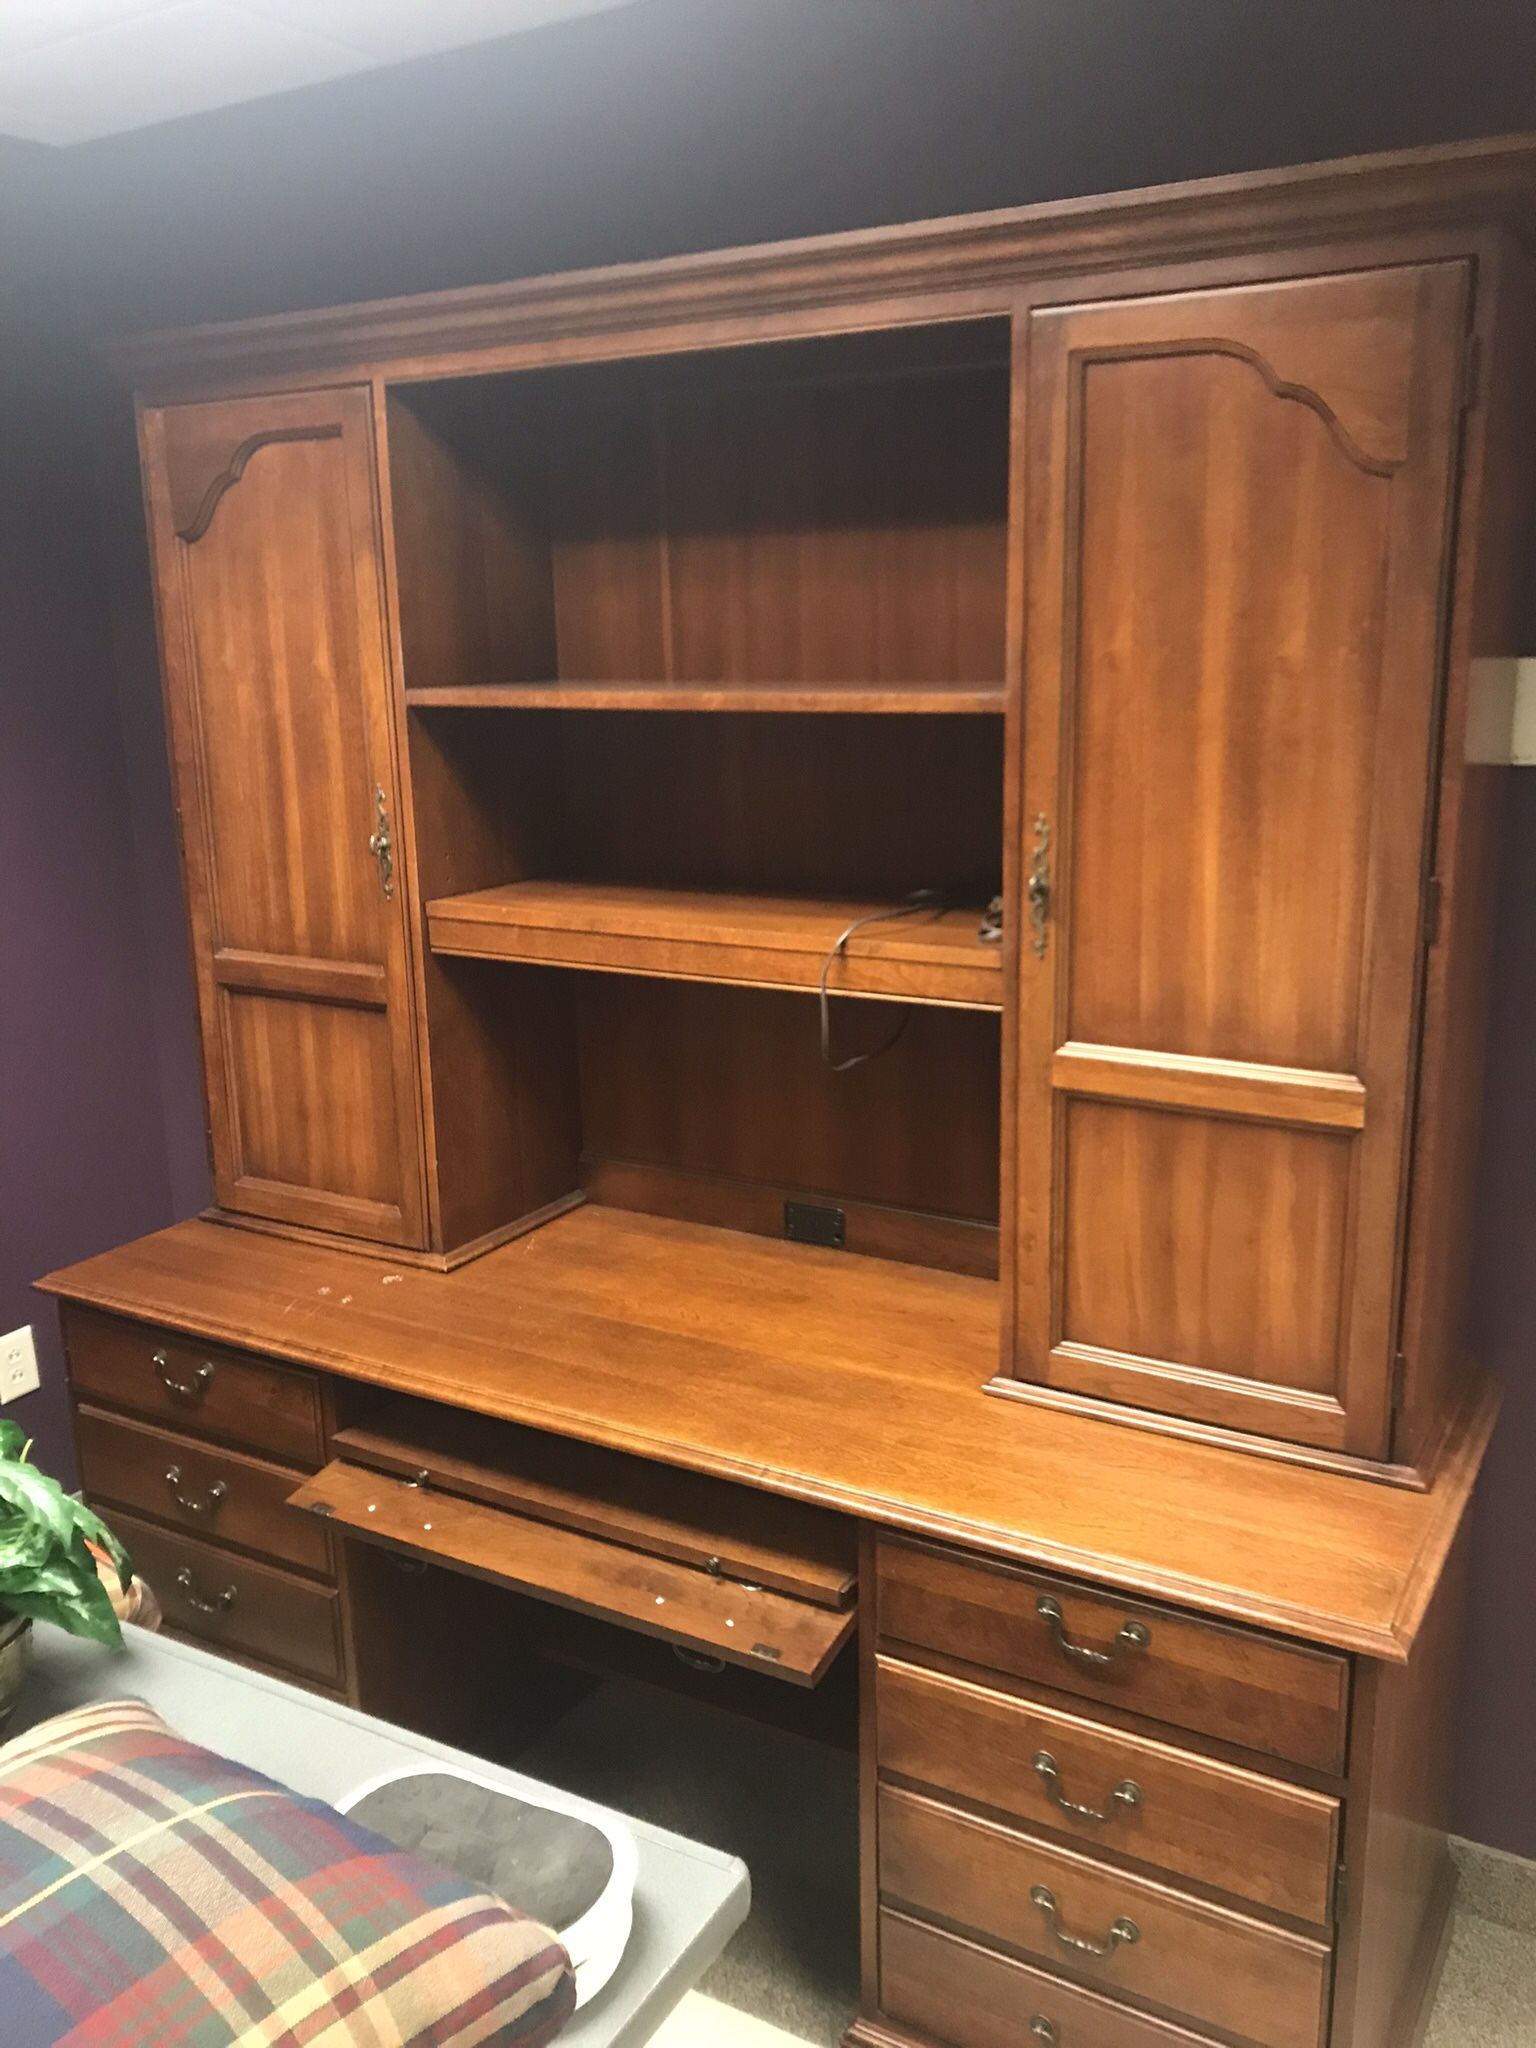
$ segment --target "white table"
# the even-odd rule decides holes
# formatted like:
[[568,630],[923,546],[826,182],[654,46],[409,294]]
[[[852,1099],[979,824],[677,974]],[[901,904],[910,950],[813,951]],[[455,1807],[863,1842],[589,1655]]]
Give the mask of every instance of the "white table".
[[[539,1797],[539,1782],[217,1658],[193,1646],[128,1628],[123,1651],[109,1651],[45,1629],[35,1629],[32,1666],[11,1733],[91,1700],[131,1697],[148,1701],[182,1736],[331,1804],[371,1777],[417,1763],[458,1766],[517,1795]],[[615,1977],[560,2035],[560,2048],[629,2048],[649,2040],[680,1998],[706,1971],[745,1918],[751,1901],[748,1873],[740,1859],[623,1815],[640,1848],[633,1935]],[[606,1813],[590,1802],[570,1802],[600,1819]]]

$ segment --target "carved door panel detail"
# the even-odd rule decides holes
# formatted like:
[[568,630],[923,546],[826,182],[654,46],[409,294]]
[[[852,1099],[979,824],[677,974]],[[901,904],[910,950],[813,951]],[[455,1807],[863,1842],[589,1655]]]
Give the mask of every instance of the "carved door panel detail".
[[1027,329],[1029,583],[1021,821],[1051,844],[1045,944],[1020,947],[1011,1369],[1022,1378],[1198,1422],[1374,1456],[1386,1455],[1407,1119],[1411,1093],[1445,593],[1468,288],[1464,265],[1441,262],[1034,312]]
[[143,443],[201,1020],[216,1194],[224,1208],[406,1246],[423,1242],[422,1142],[403,905],[394,874],[393,821],[398,817],[375,499],[371,413],[366,392],[347,390],[169,407],[144,413]]

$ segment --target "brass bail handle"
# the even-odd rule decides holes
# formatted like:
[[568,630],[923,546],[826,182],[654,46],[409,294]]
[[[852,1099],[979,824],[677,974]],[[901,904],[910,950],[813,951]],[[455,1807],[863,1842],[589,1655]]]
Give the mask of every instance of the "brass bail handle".
[[1070,1933],[1061,1925],[1055,1895],[1046,1887],[1037,1884],[1030,1890],[1029,1899],[1045,1916],[1050,1934],[1060,1947],[1070,1952],[1101,1959],[1111,1956],[1121,1944],[1133,1945],[1141,1939],[1139,1926],[1127,1917],[1121,1916],[1114,1921],[1103,1939],[1098,1941]]
[[368,841],[368,849],[378,862],[383,893],[386,898],[393,898],[393,845],[389,822],[386,797],[382,786],[376,784],[375,795],[377,824]]
[[1079,1663],[1097,1668],[1106,1668],[1116,1665],[1124,1656],[1147,1647],[1151,1640],[1151,1630],[1140,1621],[1127,1621],[1119,1629],[1109,1649],[1104,1651],[1073,1642],[1065,1633],[1063,1613],[1059,1602],[1052,1596],[1040,1595],[1036,1603],[1036,1614],[1046,1622],[1057,1645],[1066,1656]]
[[1051,834],[1048,820],[1043,813],[1036,815],[1033,824],[1033,846],[1026,892],[1032,935],[1031,944],[1036,955],[1043,958],[1047,949],[1051,894],[1050,871]]
[[1063,1791],[1058,1764],[1050,1752],[1042,1749],[1036,1752],[1032,1760],[1033,1768],[1044,1782],[1048,1795],[1059,1810],[1073,1818],[1101,1825],[1106,1824],[1116,1817],[1115,1809],[1122,1811],[1139,1807],[1142,1800],[1141,1788],[1133,1779],[1123,1779],[1111,1792],[1105,1808],[1099,1809],[1070,1800]]

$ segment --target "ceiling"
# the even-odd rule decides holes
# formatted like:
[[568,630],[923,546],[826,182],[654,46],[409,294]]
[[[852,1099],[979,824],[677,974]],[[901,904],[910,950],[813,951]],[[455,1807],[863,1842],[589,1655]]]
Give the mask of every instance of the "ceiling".
[[77,143],[499,37],[569,17],[629,4],[633,0],[0,0],[0,134],[53,145]]

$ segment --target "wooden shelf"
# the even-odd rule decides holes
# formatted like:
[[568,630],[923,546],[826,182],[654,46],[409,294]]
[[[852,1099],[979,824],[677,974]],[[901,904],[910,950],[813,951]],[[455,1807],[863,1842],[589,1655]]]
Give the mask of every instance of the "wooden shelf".
[[625,681],[542,682],[422,686],[406,690],[407,706],[419,709],[535,709],[714,712],[999,715],[1005,707],[1002,682],[919,683],[832,682],[813,684],[782,682],[720,684]]
[[[435,953],[657,977],[791,989],[816,988],[830,947],[849,924],[891,904],[668,890],[542,879],[431,901],[427,907],[429,939]],[[1001,1009],[1001,948],[978,938],[979,908],[923,911],[858,931],[828,974],[828,987],[839,994],[987,1010]]]

